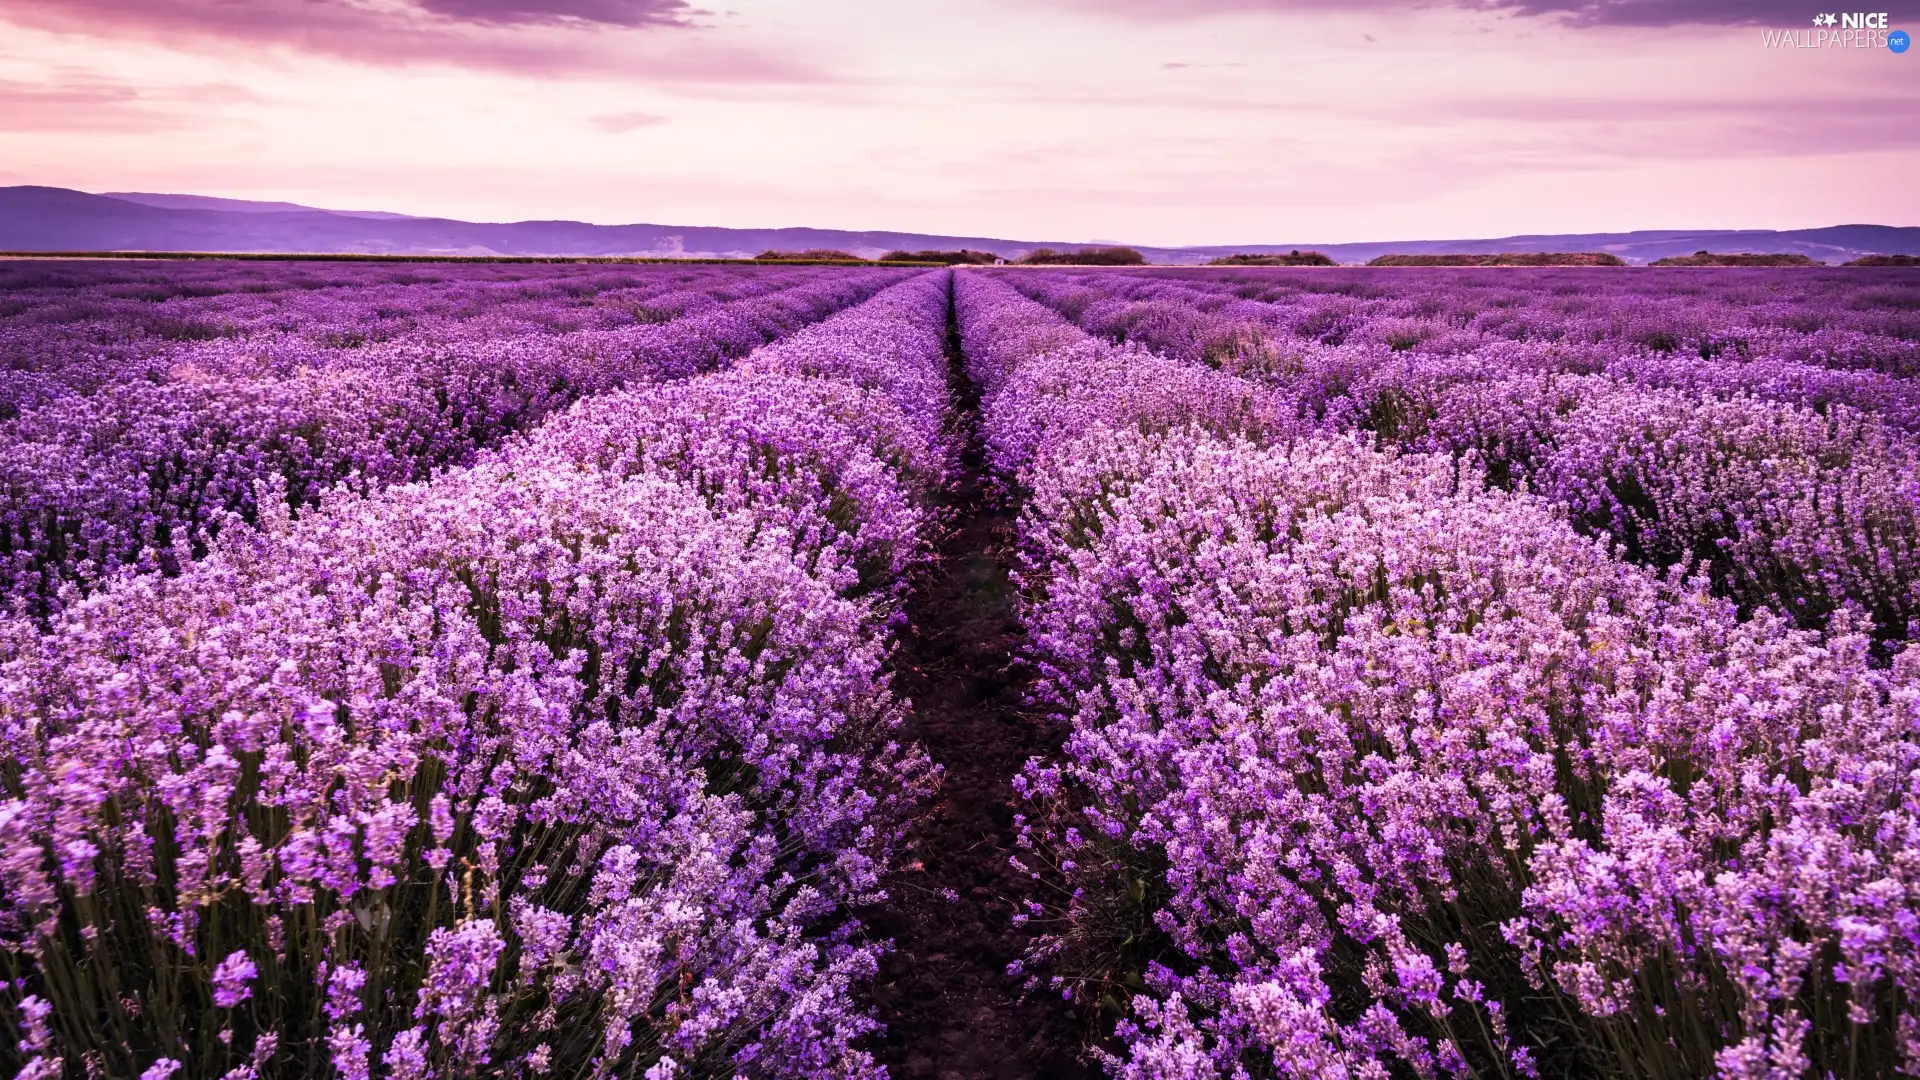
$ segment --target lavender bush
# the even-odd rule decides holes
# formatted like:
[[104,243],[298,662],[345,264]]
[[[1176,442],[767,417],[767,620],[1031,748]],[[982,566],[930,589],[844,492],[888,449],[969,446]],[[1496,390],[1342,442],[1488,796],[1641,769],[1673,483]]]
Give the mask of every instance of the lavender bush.
[[[942,347],[948,291],[943,277],[928,277],[891,290],[752,355],[734,372],[594,398],[542,429],[526,451],[538,457],[620,475],[646,474],[678,477],[700,492],[717,512],[752,511],[760,529],[783,537],[795,557],[847,594],[868,597],[882,618],[896,616],[910,567],[923,556],[922,541],[930,523],[930,495],[944,483],[951,466]],[[884,370],[885,381],[865,377]]]
[[1695,586],[1660,581],[1612,559],[1533,501],[1463,484],[1448,458],[1390,459],[1339,441],[1272,451],[1211,435],[1091,436],[1037,487],[1022,523],[1032,560],[1029,620],[1053,696],[1074,718],[1065,764],[1029,769],[1036,866],[1049,866],[1069,893],[1054,909],[1057,987],[1093,996],[1133,978],[1159,1005],[1121,1028],[1134,1053],[1120,1075],[1364,1075],[1373,1070],[1656,1076],[1882,1075],[1918,1065],[1909,1007],[1916,972],[1905,866],[1914,829],[1912,665],[1882,675],[1870,666],[1864,634],[1811,638],[1766,615],[1743,622]]
[[1056,274],[1009,273],[1005,278],[1097,335],[1133,341],[1180,358],[1217,362],[1232,356],[1234,340],[1286,350],[1301,343],[1444,353],[1471,352],[1502,341],[1543,345],[1612,357],[1632,353],[1741,361],[1764,360],[1901,375],[1920,373],[1920,324],[1914,313],[1920,274],[1836,269],[1788,278],[1776,272],[1742,270],[1611,272],[1570,268],[1412,275],[1393,270],[1316,270],[1306,271],[1168,269],[1139,272],[1087,271]]
[[[983,386],[983,433],[991,465],[1007,477],[1020,477],[1030,469],[1044,446],[1067,441],[1071,435],[1097,425],[1130,424],[1150,429],[1202,421],[1220,429],[1268,433],[1291,429],[1290,418],[1260,386],[1235,376],[1165,358],[1136,348],[1115,348],[1088,338],[996,281],[964,274],[956,285],[964,343],[975,380]],[[1010,362],[1010,348],[1033,349],[1032,355]],[[974,343],[985,337],[994,343],[976,350]]]
[[[1033,761],[1019,782],[1029,802],[1022,863],[1036,882],[1029,913],[1047,932],[1026,966],[1039,985],[1121,1013],[1110,1071],[1123,1078],[1401,1075],[1862,1076],[1920,1069],[1910,871],[1916,819],[1912,659],[1881,666],[1861,616],[1838,609],[1822,633],[1797,630],[1764,606],[1744,614],[1708,592],[1709,576],[1655,575],[1578,533],[1559,502],[1488,485],[1474,456],[1380,453],[1368,437],[1252,429],[1202,413],[1186,423],[1139,422],[1130,387],[1085,410],[1099,420],[1045,431],[1023,472],[1023,610],[1042,701],[1072,724],[1062,761]],[[1023,417],[1021,368],[1090,349],[1001,286],[961,286],[967,340],[1028,342],[993,356],[1002,389],[986,418]],[[1550,434],[1565,426],[1554,393],[1591,390],[1591,375],[1483,381],[1463,373],[1426,380],[1441,395],[1487,386]],[[1519,442],[1509,460],[1526,470],[1575,443]],[[1633,439],[1646,417],[1594,413],[1594,429]],[[1665,467],[1676,477],[1715,458]],[[1501,396],[1509,385],[1558,391]],[[1077,392],[1100,402],[1103,382]]]
[[[1870,326],[1889,339],[1890,356],[1920,340],[1920,330],[1898,317],[1911,292],[1868,293],[1845,273],[1814,284],[1802,306],[1782,305],[1748,273],[1711,279],[1702,299],[1657,294],[1634,276],[1625,280],[1563,270],[1395,290],[1380,276],[1360,277],[1337,296],[1367,315],[1335,335],[1311,319],[1318,341],[1280,335],[1287,317],[1281,304],[1232,299],[1220,287],[1249,273],[1221,277],[1084,276],[1073,284],[1021,274],[1006,279],[1098,332],[1164,350],[1168,358],[1221,364],[1271,386],[1296,420],[1329,430],[1360,429],[1409,448],[1467,454],[1501,487],[1528,487],[1568,505],[1576,524],[1619,543],[1629,557],[1662,568],[1684,565],[1706,571],[1719,591],[1747,608],[1769,605],[1808,627],[1821,627],[1843,606],[1863,612],[1882,647],[1909,638],[1915,607],[1917,471],[1909,436],[1915,394],[1904,377],[1806,364],[1813,334]],[[1532,319],[1524,334],[1491,335],[1471,316],[1492,279],[1508,283],[1493,310]],[[1598,295],[1567,303],[1579,320],[1539,318],[1543,286],[1582,280]],[[1682,357],[1645,327],[1665,319],[1695,356]],[[1861,299],[1886,303],[1888,313],[1863,320]],[[1356,303],[1363,282],[1383,295]],[[1295,273],[1268,280],[1313,282]]]
[[395,346],[345,361],[298,365],[292,374],[232,375],[189,366],[158,382],[137,379],[55,399],[0,428],[0,586],[20,609],[38,615],[58,605],[63,584],[93,588],[123,570],[176,569],[232,518],[253,520],[255,481],[277,475],[292,506],[306,505],[337,482],[363,489],[424,478],[437,468],[458,464],[581,396],[627,384],[691,375],[864,298],[898,275],[888,271],[834,275],[817,272],[792,277],[785,286],[669,322],[541,339]]
[[944,347],[955,318],[995,493],[1017,511],[1016,578],[1037,722],[1064,726],[1064,750],[1016,777],[1024,915],[1040,936],[1014,975],[1105,1018],[1094,1056],[1121,1080],[1608,1075],[1771,1080],[1920,1074],[1920,669],[1916,658],[1916,279],[1907,273],[1231,270],[905,272],[795,268],[0,266],[0,542],[15,613],[0,620],[0,1067],[22,1077],[881,1077],[862,989],[885,949],[861,924],[939,772],[902,734],[888,658],[962,458]]
[[514,339],[526,344],[588,331],[620,331],[676,319],[724,303],[787,288],[796,280],[790,273],[720,266],[583,267],[568,265],[497,265],[383,266],[374,264],[208,263],[0,262],[0,414],[8,417],[50,399],[134,379],[166,380],[176,368],[216,369],[231,375],[291,374],[300,367],[350,363],[385,350],[434,342],[469,350],[483,343]]
[[[260,528],[228,530],[179,575],[123,578],[55,614],[46,633],[19,619],[7,624],[0,709],[12,748],[0,816],[8,1058],[26,1075],[373,1076],[553,1075],[871,1077],[881,1073],[857,1043],[874,1025],[852,993],[880,953],[849,912],[874,900],[904,820],[934,778],[921,752],[896,740],[901,707],[886,688],[883,583],[864,578],[873,551],[897,574],[920,556],[918,500],[943,477],[944,459],[903,417],[930,414],[933,403],[866,390],[824,372],[757,383],[750,402],[728,374],[600,398],[468,469],[370,494],[335,493],[296,520],[279,494],[260,500]],[[825,353],[843,332],[850,367],[879,359],[940,369],[946,283],[919,277],[817,327],[808,348]],[[810,425],[818,450],[788,439]]]

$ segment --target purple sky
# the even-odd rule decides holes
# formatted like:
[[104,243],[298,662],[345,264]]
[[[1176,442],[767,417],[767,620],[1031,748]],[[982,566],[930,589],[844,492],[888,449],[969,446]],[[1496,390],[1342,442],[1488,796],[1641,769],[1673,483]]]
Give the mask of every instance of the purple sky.
[[699,0],[0,0],[0,182],[194,193],[495,220],[546,218],[750,226],[806,225],[1139,243],[1325,242],[1645,228],[1790,228],[1854,222],[1920,225],[1920,51],[1766,48],[1763,30],[1811,31],[1824,0],[754,0],[708,5]]

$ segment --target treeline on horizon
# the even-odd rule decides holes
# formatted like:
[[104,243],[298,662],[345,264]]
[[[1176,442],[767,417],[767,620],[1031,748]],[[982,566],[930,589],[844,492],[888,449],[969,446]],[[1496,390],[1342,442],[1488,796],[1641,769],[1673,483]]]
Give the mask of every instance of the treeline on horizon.
[[1286,254],[1236,254],[1210,260],[1207,265],[1214,266],[1333,266],[1338,265],[1335,260],[1321,252],[1315,251],[1302,252],[1295,249]]
[[1463,266],[1476,267],[1499,266],[1539,267],[1601,266],[1616,267],[1629,265],[1615,255],[1601,252],[1552,253],[1534,252],[1510,252],[1494,254],[1387,254],[1375,258],[1366,265],[1374,267],[1429,266]]
[[[1822,266],[1826,264],[1803,254],[1714,253],[1701,249],[1692,255],[1666,257],[1648,264],[1657,267],[1701,266],[1789,267],[1796,266]],[[1862,264],[1858,260],[1847,265]]]

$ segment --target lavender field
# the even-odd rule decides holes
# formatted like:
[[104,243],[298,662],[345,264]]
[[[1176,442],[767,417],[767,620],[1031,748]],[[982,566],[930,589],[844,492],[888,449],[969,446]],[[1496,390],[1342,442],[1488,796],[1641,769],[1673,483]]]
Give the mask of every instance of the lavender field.
[[1920,1074],[1920,664],[1908,652],[1920,613],[1920,270],[1056,269],[25,261],[0,266],[0,957],[0,1071],[25,1078],[1110,1077],[1138,1080],[1342,1077],[1875,1077]]

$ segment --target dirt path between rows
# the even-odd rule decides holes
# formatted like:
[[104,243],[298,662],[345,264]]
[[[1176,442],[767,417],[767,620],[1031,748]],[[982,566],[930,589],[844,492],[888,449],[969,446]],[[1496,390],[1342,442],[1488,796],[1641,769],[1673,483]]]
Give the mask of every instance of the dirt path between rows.
[[896,655],[895,688],[915,706],[905,735],[921,742],[945,771],[942,791],[917,824],[907,867],[889,882],[890,901],[868,919],[872,934],[895,941],[872,990],[879,1018],[888,1028],[873,1050],[895,1080],[1088,1080],[1101,1074],[1077,1059],[1083,1029],[1076,1014],[1043,990],[1025,998],[1005,969],[1027,946],[1028,935],[1011,924],[1024,879],[1010,868],[1014,799],[1009,781],[1028,757],[1057,751],[1061,734],[1044,720],[1021,711],[1027,679],[1013,662],[1021,631],[1007,574],[1015,520],[987,490],[976,427],[978,396],[961,367],[957,332],[949,325],[950,383],[967,438],[961,483],[946,498],[952,524],[934,567],[909,603],[909,621]]

